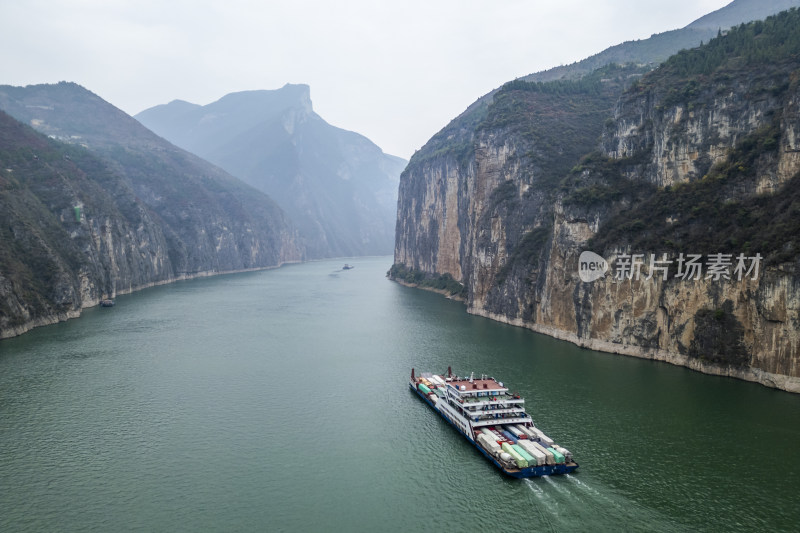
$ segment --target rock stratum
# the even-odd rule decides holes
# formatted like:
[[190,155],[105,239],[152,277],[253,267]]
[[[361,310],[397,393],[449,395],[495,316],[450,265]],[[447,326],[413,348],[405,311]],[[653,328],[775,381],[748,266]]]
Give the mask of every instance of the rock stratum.
[[168,143],[119,110],[77,84],[63,83],[0,89],[0,162],[0,338],[18,335],[34,327],[78,316],[82,308],[97,305],[99,301],[157,284],[220,273],[274,267],[306,257],[296,231],[282,210],[266,195],[250,187],[216,167]]
[[[537,331],[593,349],[665,361],[708,373],[736,377],[800,393],[800,139],[800,13],[794,10],[761,21],[736,27],[700,47],[679,53],[651,72],[646,64],[609,65],[580,76],[544,82],[513,81],[473,105],[415,154],[401,177],[393,278],[449,291],[464,298],[469,312]],[[594,282],[581,280],[579,258],[587,250],[606,258],[608,271]],[[689,254],[699,256],[701,275],[685,276]]]

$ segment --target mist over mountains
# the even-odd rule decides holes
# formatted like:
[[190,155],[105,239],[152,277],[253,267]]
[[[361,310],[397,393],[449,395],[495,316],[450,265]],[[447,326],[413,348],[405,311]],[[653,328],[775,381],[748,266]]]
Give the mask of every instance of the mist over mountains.
[[399,176],[406,163],[403,159],[386,154],[364,136],[332,126],[313,111],[308,85],[287,85],[280,89],[238,92],[227,95],[213,103],[203,106],[178,100],[143,111],[134,117],[148,128],[179,146],[219,166],[247,183],[268,194],[283,208],[300,231],[310,258],[382,254],[391,253],[393,246]]

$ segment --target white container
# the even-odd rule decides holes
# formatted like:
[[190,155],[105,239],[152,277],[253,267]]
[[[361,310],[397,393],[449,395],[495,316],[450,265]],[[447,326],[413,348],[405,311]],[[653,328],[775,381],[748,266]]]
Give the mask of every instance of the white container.
[[543,446],[541,444],[534,442],[531,443],[540,451],[546,455],[545,461],[547,465],[555,465],[555,456]]
[[552,447],[557,451],[566,457],[565,458],[566,462],[572,462],[573,457],[570,451],[558,445],[553,445]]
[[490,451],[494,456],[502,448],[498,445],[496,441],[489,437],[483,434],[478,436],[478,443],[482,445],[482,446]]
[[519,438],[521,437],[525,434],[514,425],[505,425],[504,428],[512,434]]
[[534,445],[536,444],[529,440],[520,440],[517,444],[535,458],[537,462],[537,466],[545,465],[547,455]]
[[549,447],[553,445],[554,441],[540,430],[537,428],[532,428],[532,430],[536,433],[538,441],[539,440],[545,444]]

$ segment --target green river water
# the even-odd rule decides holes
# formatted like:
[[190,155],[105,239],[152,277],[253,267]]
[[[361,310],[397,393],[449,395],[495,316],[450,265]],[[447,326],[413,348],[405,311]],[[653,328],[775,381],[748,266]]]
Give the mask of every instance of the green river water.
[[[342,272],[340,260],[287,266],[279,269],[181,282],[118,298],[116,308],[87,310],[81,318],[0,342],[0,531],[724,531],[788,531],[800,529],[800,396],[736,380],[704,375],[666,364],[579,349],[571,344],[467,314],[462,304],[385,280],[391,257],[350,259],[356,268]],[[410,370],[444,372],[450,364],[458,374],[491,374],[525,397],[527,408],[540,428],[572,452],[581,466],[575,474],[527,480],[508,479],[407,388]]]

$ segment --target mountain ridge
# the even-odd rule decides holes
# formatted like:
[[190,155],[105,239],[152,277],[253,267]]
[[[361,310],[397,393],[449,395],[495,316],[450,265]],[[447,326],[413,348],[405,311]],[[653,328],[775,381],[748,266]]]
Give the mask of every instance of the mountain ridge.
[[193,107],[168,104],[151,108],[135,115],[143,124],[178,145],[203,157],[270,195],[284,208],[305,237],[310,257],[373,255],[390,252],[393,246],[393,230],[396,213],[396,189],[405,160],[387,154],[363,135],[330,125],[313,110],[309,86],[305,84],[286,84],[281,89],[244,91],[228,94],[207,105]]
[[216,167],[172,145],[143,127],[140,123],[77,84],[64,83],[23,87],[0,86],[0,165],[6,172],[0,179],[0,212],[2,219],[0,250],[0,292],[5,303],[0,316],[0,337],[13,336],[40,325],[78,316],[83,308],[98,304],[98,300],[175,280],[221,273],[272,267],[306,258],[295,230],[279,207],[266,195],[250,187]]
[[[649,65],[608,66],[583,76],[547,81],[513,80],[482,99],[436,134],[411,160],[401,179],[395,258],[389,277],[423,286],[442,288],[464,300],[469,312],[557,337],[593,349],[670,362],[707,373],[736,377],[800,393],[798,338],[800,327],[796,230],[798,157],[797,74],[800,70],[800,16],[795,9],[726,31],[703,46],[676,54],[651,73],[624,71]],[[591,250],[601,254],[613,270],[633,254],[664,259],[675,264],[680,252],[717,257],[761,257],[762,275],[756,279],[706,278],[685,282],[657,278],[646,260],[640,265],[642,277],[617,279],[611,274],[589,283],[579,276],[580,253]],[[756,228],[772,215],[774,224]]]
[[[578,78],[611,63],[632,63],[654,65],[683,49],[691,48],[716,36],[719,31],[741,23],[765,17],[792,6],[800,6],[800,0],[774,0],[768,3],[757,0],[735,0],[729,4],[692,22],[684,28],[662,32],[645,39],[620,43],[572,64],[559,66],[526,75],[516,79],[532,82],[544,82]],[[471,144],[474,140],[474,126],[480,122],[499,87],[479,98],[447,124],[413,155],[409,163],[414,163],[415,157],[424,158],[448,144]]]

